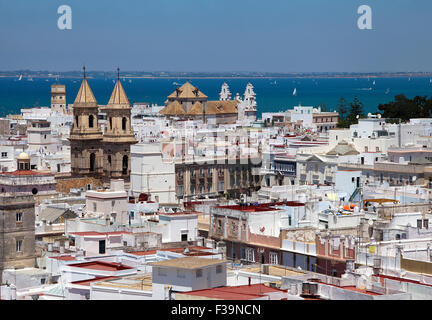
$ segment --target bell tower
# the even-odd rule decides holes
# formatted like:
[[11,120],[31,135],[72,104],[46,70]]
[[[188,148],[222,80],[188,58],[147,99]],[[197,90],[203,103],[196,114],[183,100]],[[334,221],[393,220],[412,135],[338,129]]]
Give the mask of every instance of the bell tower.
[[71,151],[71,167],[72,175],[77,176],[102,176],[103,172],[103,162],[102,133],[101,128],[98,122],[98,105],[86,78],[85,65],[83,68],[83,80],[73,105],[73,112],[74,122],[69,136]]
[[104,173],[105,178],[121,178],[129,182],[130,174],[130,145],[137,143],[131,127],[131,106],[121,83],[119,73],[120,69],[117,67],[117,81],[114,87],[112,94],[108,103],[103,109],[106,113],[107,121],[103,137],[104,153]]

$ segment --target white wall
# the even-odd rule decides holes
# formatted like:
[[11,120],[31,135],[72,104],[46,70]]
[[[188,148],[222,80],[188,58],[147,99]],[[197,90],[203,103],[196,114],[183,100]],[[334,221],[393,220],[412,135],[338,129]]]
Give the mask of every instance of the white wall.
[[[167,292],[165,288],[167,286],[171,286],[173,290],[185,292],[183,291],[200,290],[221,286],[225,286],[227,280],[226,265],[222,265],[222,272],[218,274],[216,272],[216,265],[215,265],[202,268],[202,276],[198,278],[196,276],[196,269],[163,268],[166,272],[166,276],[159,276],[159,269],[162,267],[153,266],[152,274],[153,288],[153,299],[165,300]],[[177,271],[182,269],[185,278],[179,278]]]
[[139,144],[131,146],[131,188],[134,194],[138,195],[143,192],[146,193],[150,193],[153,201],[158,197],[160,203],[177,203],[175,185],[175,166],[173,162],[163,162],[159,143],[152,144]]

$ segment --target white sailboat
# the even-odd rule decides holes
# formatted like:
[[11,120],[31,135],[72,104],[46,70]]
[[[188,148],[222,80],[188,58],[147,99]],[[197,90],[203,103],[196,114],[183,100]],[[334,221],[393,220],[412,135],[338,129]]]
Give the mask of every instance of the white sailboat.
[[22,75],[21,73],[18,79],[18,81],[21,81],[22,79]]
[[388,87],[385,92],[385,94],[387,94],[391,91],[390,90]]
[[297,94],[296,88],[294,88],[293,92],[293,96],[296,96]]
[[373,80],[373,85],[375,85],[375,80]]

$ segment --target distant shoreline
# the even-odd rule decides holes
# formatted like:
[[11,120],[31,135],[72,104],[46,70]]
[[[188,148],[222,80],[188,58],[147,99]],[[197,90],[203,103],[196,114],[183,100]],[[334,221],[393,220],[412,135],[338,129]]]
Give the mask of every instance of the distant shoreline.
[[[192,73],[160,72],[148,72],[126,71],[119,77],[127,79],[228,79],[305,79],[352,79],[356,78],[360,79],[367,78],[397,78],[410,77],[414,78],[419,77],[432,77],[432,72],[395,72],[359,73],[278,73],[259,73],[255,72],[247,73],[210,73]],[[73,71],[59,73],[23,70],[24,71],[11,71],[5,72],[0,71],[0,78],[16,78],[21,75],[25,78],[29,77],[33,78],[54,79],[58,77],[62,79],[78,79],[82,78],[82,73]],[[86,73],[88,78],[110,78],[118,76],[113,72],[90,71]]]

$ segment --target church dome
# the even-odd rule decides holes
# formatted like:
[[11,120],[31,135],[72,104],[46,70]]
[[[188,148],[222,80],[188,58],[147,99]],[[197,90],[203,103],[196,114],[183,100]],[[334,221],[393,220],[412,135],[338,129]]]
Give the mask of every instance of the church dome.
[[22,152],[17,158],[17,160],[30,160],[30,158],[28,154],[24,152]]

